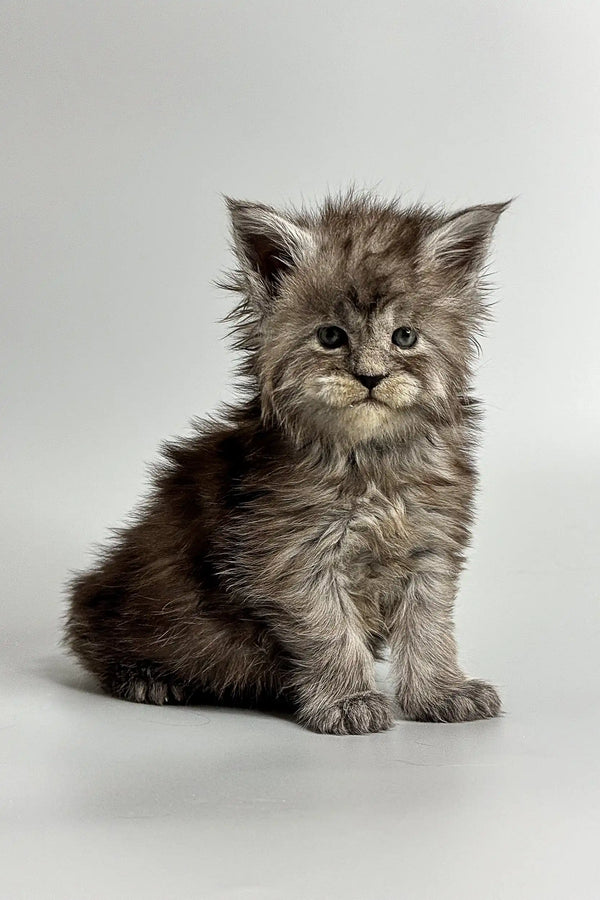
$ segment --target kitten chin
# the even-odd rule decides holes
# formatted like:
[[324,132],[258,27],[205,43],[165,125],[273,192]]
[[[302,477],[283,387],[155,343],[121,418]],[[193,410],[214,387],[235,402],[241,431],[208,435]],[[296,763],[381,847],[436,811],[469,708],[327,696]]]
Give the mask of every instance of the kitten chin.
[[329,424],[331,439],[338,442],[340,446],[349,446],[376,438],[383,440],[392,440],[402,428],[402,422],[399,412],[379,401],[363,398],[342,409],[337,409],[335,415],[329,418]]
[[[506,204],[477,206],[452,214],[354,194],[327,200],[317,211],[282,213],[262,204],[229,200],[237,267],[226,285],[239,297],[232,318],[248,399],[228,408],[221,417],[197,424],[193,437],[166,444],[149,499],[88,571],[72,580],[65,643],[108,693],[126,700],[148,703],[228,703],[288,709],[303,726],[325,734],[366,734],[391,728],[397,710],[418,721],[459,722],[498,715],[501,703],[493,686],[467,677],[459,666],[453,630],[453,607],[472,523],[478,408],[470,393],[473,346],[487,314],[482,274],[494,226]],[[377,691],[373,661],[388,645],[395,685],[394,698]]]

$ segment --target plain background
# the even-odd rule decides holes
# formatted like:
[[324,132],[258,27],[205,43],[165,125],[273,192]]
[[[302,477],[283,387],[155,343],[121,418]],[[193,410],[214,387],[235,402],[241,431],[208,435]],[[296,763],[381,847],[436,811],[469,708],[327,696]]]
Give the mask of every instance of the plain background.
[[[0,744],[1,897],[12,898],[354,898],[597,898],[599,825],[598,518],[600,461],[599,372],[600,7],[595,2],[540,0],[247,2],[4,0],[1,13],[2,112],[2,544]],[[333,739],[305,733],[288,720],[244,711],[140,708],[104,697],[57,647],[64,581],[138,500],[158,444],[232,395],[231,361],[219,322],[231,300],[210,283],[231,263],[222,193],[276,204],[309,202],[351,183],[451,207],[518,197],[499,224],[493,266],[497,306],[477,374],[477,389],[487,406],[478,525],[457,613],[462,660],[471,672],[500,684],[508,714],[498,721],[452,726],[400,723],[387,735]]]

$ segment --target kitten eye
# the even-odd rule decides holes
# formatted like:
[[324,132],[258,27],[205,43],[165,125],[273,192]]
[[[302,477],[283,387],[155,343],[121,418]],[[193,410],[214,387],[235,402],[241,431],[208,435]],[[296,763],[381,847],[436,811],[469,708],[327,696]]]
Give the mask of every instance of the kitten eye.
[[337,326],[321,326],[317,331],[317,337],[322,346],[327,349],[336,349],[348,343],[348,336],[346,332]]
[[409,326],[401,326],[394,331],[392,335],[392,342],[402,349],[413,347],[417,340],[417,334],[415,330]]

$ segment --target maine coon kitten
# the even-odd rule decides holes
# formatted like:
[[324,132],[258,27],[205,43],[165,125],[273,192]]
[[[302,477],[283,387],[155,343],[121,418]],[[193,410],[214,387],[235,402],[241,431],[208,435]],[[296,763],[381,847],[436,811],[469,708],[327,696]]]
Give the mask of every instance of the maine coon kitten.
[[400,707],[413,720],[456,722],[498,715],[501,703],[492,685],[465,677],[458,664],[452,618],[457,582],[471,526],[475,475],[472,453],[478,408],[469,393],[476,336],[486,315],[481,274],[493,229],[506,204],[476,206],[451,215],[353,195],[327,201],[315,214],[282,214],[262,204],[229,201],[238,267],[227,286],[240,296],[233,315],[248,397],[216,422],[201,423],[194,437],[167,446],[151,499],[94,568],[73,582],[66,641],[107,692],[128,700],[158,704],[209,699],[250,704],[282,699],[291,704],[300,723],[318,732],[353,735],[384,730],[393,725],[393,704],[375,688],[374,658],[386,643],[390,649]]

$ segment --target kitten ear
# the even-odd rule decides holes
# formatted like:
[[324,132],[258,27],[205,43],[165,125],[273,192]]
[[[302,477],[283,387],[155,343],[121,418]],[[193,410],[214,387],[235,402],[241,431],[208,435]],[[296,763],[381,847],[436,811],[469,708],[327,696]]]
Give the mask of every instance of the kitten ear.
[[281,277],[302,259],[314,243],[311,233],[269,207],[261,204],[235,200],[226,198],[231,220],[236,252],[244,269],[249,267],[258,274],[269,290],[275,288]]
[[425,239],[422,249],[422,258],[424,262],[452,273],[463,276],[470,280],[477,277],[484,263],[491,241],[493,231],[500,215],[509,205],[511,201],[503,203],[470,207],[453,215],[429,235]]

